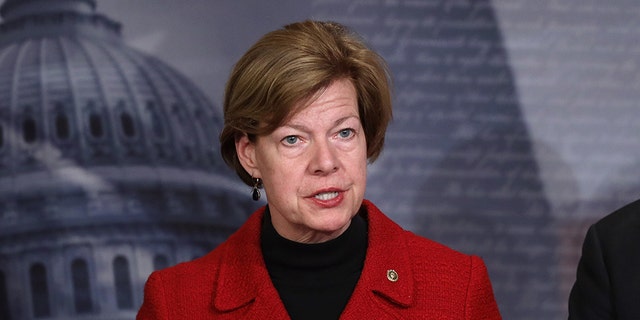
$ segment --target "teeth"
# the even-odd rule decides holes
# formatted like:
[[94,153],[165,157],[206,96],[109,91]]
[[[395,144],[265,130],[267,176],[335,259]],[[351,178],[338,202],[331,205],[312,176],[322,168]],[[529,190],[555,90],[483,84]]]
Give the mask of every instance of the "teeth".
[[338,196],[338,192],[325,192],[327,193],[322,193],[315,195],[315,198],[321,200],[329,200],[334,198]]

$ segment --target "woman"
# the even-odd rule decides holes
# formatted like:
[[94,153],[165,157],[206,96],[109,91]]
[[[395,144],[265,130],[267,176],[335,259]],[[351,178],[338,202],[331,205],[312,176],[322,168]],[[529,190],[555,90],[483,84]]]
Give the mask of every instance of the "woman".
[[337,23],[306,21],[292,24],[267,34],[248,50],[235,66],[226,87],[224,107],[225,124],[220,139],[223,158],[252,189],[254,199],[260,198],[262,186],[269,204],[253,214],[243,226],[226,241],[205,257],[151,274],[146,284],[144,302],[138,314],[139,319],[500,319],[486,268],[480,258],[462,254],[403,230],[364,198],[367,163],[375,160],[382,150],[386,128],[391,116],[391,102],[388,73],[384,61],[355,35]]

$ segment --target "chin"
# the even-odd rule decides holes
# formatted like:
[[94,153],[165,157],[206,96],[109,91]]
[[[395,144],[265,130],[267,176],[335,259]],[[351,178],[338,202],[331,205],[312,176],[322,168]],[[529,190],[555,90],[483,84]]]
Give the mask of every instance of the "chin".
[[314,229],[319,232],[326,233],[330,233],[341,232],[347,229],[351,221],[352,216],[342,216],[339,218],[334,218],[327,221],[319,221],[316,225]]

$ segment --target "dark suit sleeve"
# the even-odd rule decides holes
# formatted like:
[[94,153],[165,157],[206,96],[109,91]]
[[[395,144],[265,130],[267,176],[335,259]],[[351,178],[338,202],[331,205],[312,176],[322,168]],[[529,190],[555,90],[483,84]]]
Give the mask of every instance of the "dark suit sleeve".
[[603,257],[602,245],[598,237],[598,233],[595,226],[591,226],[588,231],[583,244],[582,255],[578,265],[576,279],[569,298],[569,320],[596,319],[614,319],[611,301],[611,285],[609,279],[609,275]]

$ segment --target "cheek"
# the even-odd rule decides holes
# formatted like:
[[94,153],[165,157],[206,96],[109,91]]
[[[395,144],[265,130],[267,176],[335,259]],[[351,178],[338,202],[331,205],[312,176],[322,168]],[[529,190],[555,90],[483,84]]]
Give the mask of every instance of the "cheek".
[[263,180],[270,179],[272,175],[277,175],[278,164],[282,162],[278,159],[276,150],[269,148],[263,144],[260,144],[256,149],[256,166],[262,176]]
[[[302,165],[302,161],[293,161],[282,158],[270,158],[269,160],[262,162],[261,171],[266,192],[271,191],[280,194],[285,194],[295,192],[299,184],[303,181],[304,173],[304,168]],[[277,197],[277,194],[272,194],[272,197]]]
[[368,157],[366,141],[362,141],[361,144],[360,149],[359,147],[360,153],[359,160],[364,171],[366,172],[368,163]]
[[367,164],[366,151],[357,155],[350,159],[349,164],[349,170],[353,176],[354,179],[362,182],[366,181],[367,169]]

